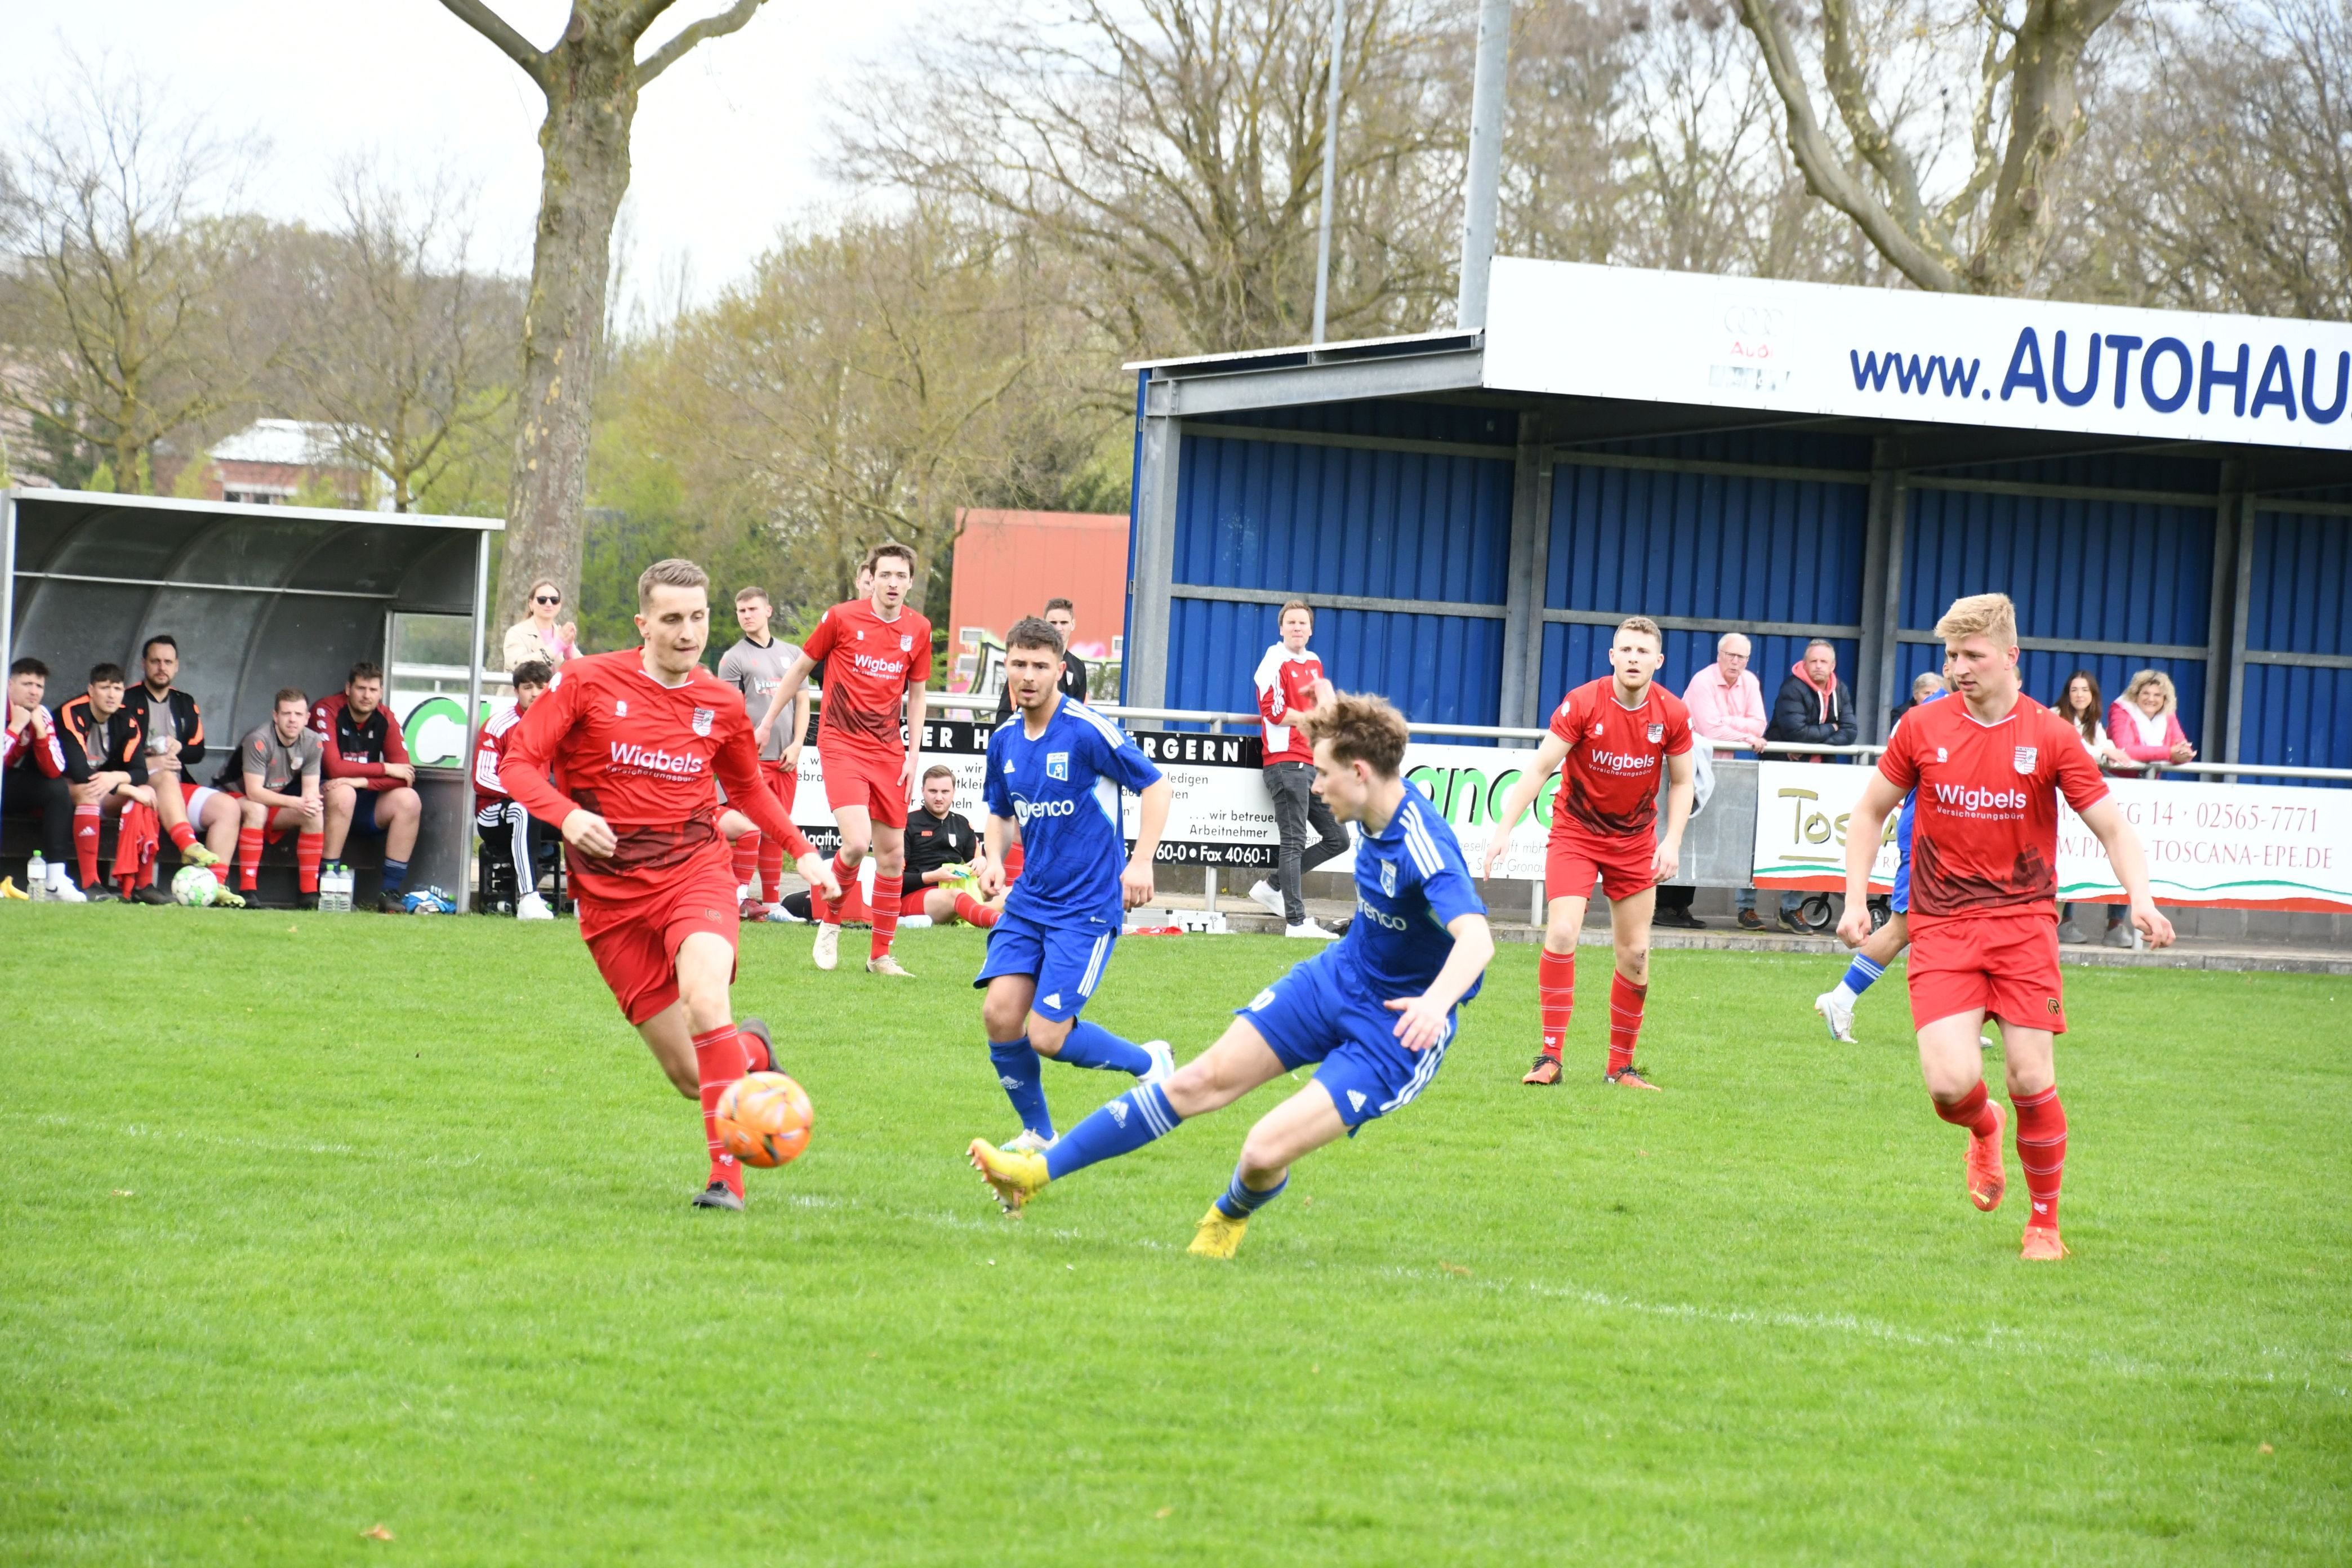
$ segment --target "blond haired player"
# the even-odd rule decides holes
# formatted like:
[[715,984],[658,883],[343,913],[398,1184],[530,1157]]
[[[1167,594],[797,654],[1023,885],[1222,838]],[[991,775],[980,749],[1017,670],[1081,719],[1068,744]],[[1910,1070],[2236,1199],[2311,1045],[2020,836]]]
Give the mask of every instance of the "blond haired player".
[[[1654,620],[1635,616],[1619,625],[1608,653],[1613,673],[1570,690],[1555,714],[1546,739],[1498,809],[1482,874],[1489,877],[1508,852],[1511,830],[1556,769],[1562,780],[1553,805],[1546,869],[1547,926],[1538,974],[1543,1031],[1540,1049],[1523,1082],[1542,1087],[1560,1081],[1564,1039],[1572,1012],[1576,941],[1596,879],[1610,901],[1614,957],[1607,1083],[1625,1087],[1655,1089],[1633,1061],[1646,998],[1649,933],[1658,882],[1674,877],[1695,794],[1694,742],[1686,706],[1653,679],[1664,663],[1662,632]],[[1653,835],[1661,768],[1667,778],[1667,820],[1663,837]]]
[[1957,599],[1935,629],[1946,645],[1945,678],[1958,699],[1928,703],[1905,715],[1853,814],[1848,826],[1846,908],[1837,932],[1853,948],[1871,936],[1866,884],[1886,816],[1915,789],[1908,981],[1923,1076],[1939,1117],[1969,1131],[1964,1167],[1970,1199],[1980,1211],[1998,1207],[2005,1189],[2000,1139],[2007,1119],[1983,1086],[1979,1028],[1989,1016],[2001,1020],[2007,1078],[2031,1204],[2021,1255],[2027,1261],[2065,1258],[2057,1218],[2068,1128],[2054,1082],[2054,1037],[2066,1029],[2056,931],[2057,803],[2062,795],[2102,843],[2130,902],[2133,922],[2155,947],[2169,945],[2175,932],[2151,900],[2142,847],[2073,727],[2021,690],[2015,609],[2005,595],[1986,594]]

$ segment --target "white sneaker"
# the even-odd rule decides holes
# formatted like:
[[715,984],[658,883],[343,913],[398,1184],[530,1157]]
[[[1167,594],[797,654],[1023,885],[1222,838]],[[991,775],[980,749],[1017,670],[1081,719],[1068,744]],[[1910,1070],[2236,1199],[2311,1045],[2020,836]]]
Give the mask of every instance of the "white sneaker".
[[812,953],[813,963],[820,971],[831,972],[837,968],[840,930],[839,926],[819,922]]
[[1033,1131],[1024,1130],[1001,1146],[1005,1152],[1043,1154],[1059,1140],[1043,1138]]
[[50,886],[47,897],[53,901],[73,904],[83,904],[89,901],[87,894],[70,881],[58,881]]
[[927,929],[932,926],[934,922],[928,915],[901,915],[898,924],[899,930]]
[[1255,883],[1245,896],[1278,918],[1286,917],[1286,909],[1281,893],[1263,879]]
[[1321,926],[1311,917],[1296,924],[1286,925],[1285,936],[1291,938],[1328,941],[1339,940],[1339,934]]
[[780,902],[768,907],[766,913],[761,917],[764,921],[771,923],[807,923],[791,912]]
[[550,921],[555,918],[541,894],[534,890],[524,895],[517,903],[515,916],[519,921]]
[[877,958],[869,958],[866,964],[866,973],[898,978],[913,978],[910,973],[900,966],[893,954],[887,953]]
[[1832,1040],[1839,1043],[1856,1044],[1853,1029],[1854,1013],[1852,1005],[1842,1001],[1834,990],[1816,997],[1814,1010],[1823,1017]]
[[1170,1043],[1164,1040],[1154,1039],[1140,1043],[1142,1047],[1151,1058],[1151,1067],[1137,1079],[1140,1085],[1150,1085],[1163,1082],[1173,1074],[1176,1066]]

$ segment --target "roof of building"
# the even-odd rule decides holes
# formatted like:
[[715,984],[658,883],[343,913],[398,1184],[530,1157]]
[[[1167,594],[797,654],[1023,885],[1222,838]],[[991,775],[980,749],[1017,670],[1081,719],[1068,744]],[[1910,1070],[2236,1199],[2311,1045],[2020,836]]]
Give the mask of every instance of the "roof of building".
[[305,467],[324,466],[342,462],[341,443],[333,426],[325,423],[281,418],[262,418],[210,447],[211,456],[217,460]]

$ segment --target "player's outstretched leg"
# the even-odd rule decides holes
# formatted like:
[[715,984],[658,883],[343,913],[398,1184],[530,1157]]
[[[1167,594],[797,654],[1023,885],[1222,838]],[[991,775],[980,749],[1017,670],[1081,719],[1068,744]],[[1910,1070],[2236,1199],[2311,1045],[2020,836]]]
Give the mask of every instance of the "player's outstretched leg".
[[1882,976],[1885,968],[1903,951],[1908,941],[1906,915],[1896,911],[1857,950],[1838,986],[1816,998],[1813,1008],[1823,1019],[1832,1042],[1856,1044],[1853,1029],[1854,1011],[1860,995]]
[[1971,1203],[1987,1213],[1998,1207],[2006,1191],[2000,1137],[2007,1120],[2000,1105],[1990,1100],[1982,1079],[1978,1036],[1983,1015],[1979,1010],[1937,1019],[1920,1028],[1918,1037],[1923,1075],[1938,1117],[1969,1131],[1969,1140],[1964,1158],[1965,1184]]
[[1657,1090],[1633,1060],[1643,1016],[1648,984],[1649,932],[1656,899],[1654,886],[1612,902],[1612,922],[1615,965],[1612,983],[1610,1045],[1606,1082],[1620,1087]]
[[2059,1235],[2058,1207],[2068,1140],[2067,1120],[2054,1083],[2054,1037],[2050,1031],[2016,1026],[2004,1020],[2002,1031],[2008,1086],[2016,1122],[2017,1152],[2028,1188],[2029,1212],[2020,1256],[2027,1261],[2053,1261],[2070,1256]]
[[1015,1212],[1046,1184],[1100,1162],[1127,1154],[1169,1133],[1183,1120],[1217,1110],[1285,1071],[1279,1059],[1246,1019],[1237,1019],[1210,1049],[1161,1081],[1147,1081],[1095,1110],[1042,1152],[995,1148],[978,1139],[970,1145],[968,1157],[1008,1212]]
[[1541,1018],[1540,1049],[1522,1083],[1547,1087],[1560,1081],[1565,1037],[1573,1013],[1576,936],[1582,923],[1587,900],[1581,897],[1559,897],[1548,901],[1545,938],[1538,963],[1538,997]]
[[1331,1093],[1318,1079],[1281,1103],[1252,1127],[1226,1192],[1218,1197],[1200,1221],[1188,1253],[1227,1260],[1234,1256],[1255,1213],[1280,1195],[1286,1186],[1289,1167],[1297,1159],[1345,1135],[1348,1130]]
[[709,1166],[709,1185],[693,1199],[694,1206],[739,1210],[743,1206],[743,1168],[724,1148],[717,1131],[715,1113],[720,1097],[746,1071],[747,1051],[731,1015],[729,990],[735,955],[731,943],[712,931],[698,931],[687,935],[674,959],[678,998],[637,1026],[641,1035],[679,1093],[700,1101]]

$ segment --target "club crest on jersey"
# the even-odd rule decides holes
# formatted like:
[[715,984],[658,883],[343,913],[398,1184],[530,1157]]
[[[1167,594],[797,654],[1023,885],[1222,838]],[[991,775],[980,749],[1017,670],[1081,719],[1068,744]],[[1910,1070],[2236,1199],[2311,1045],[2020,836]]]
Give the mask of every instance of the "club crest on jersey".
[[698,708],[692,712],[691,726],[694,733],[698,737],[709,737],[715,716],[714,710]]
[[1066,782],[1069,779],[1069,753],[1065,752],[1048,753],[1046,760],[1046,775],[1049,779]]
[[1396,864],[1392,861],[1384,861],[1381,864],[1380,874],[1381,887],[1385,896],[1392,898],[1396,896],[1397,887]]
[[1647,741],[1654,745],[1663,742],[1664,727],[1662,721],[1648,724],[1646,731]]
[[1597,739],[1602,738],[1605,732],[1604,724],[1600,721],[1595,721],[1591,727],[1590,733],[1592,738]]
[[615,700],[614,708],[614,713],[616,717],[626,717],[628,712],[627,702],[625,699]]
[[899,646],[902,652],[910,652],[913,641],[912,634],[901,634],[899,640]]
[[2013,752],[2013,770],[2020,774],[2031,774],[2036,766],[2038,748],[2034,746],[2017,746]]
[[1948,748],[1940,746],[1937,748],[1936,759],[1938,763],[1944,763],[1948,762]]

